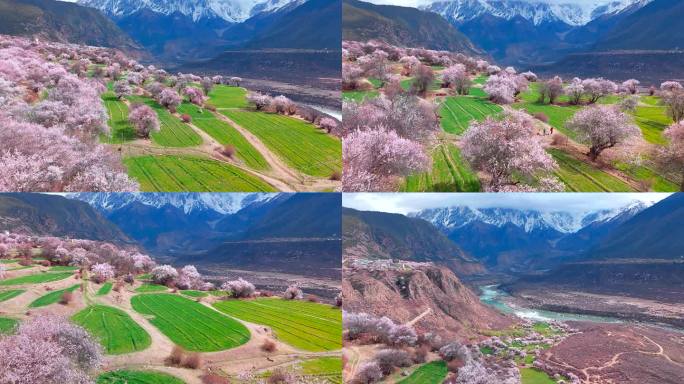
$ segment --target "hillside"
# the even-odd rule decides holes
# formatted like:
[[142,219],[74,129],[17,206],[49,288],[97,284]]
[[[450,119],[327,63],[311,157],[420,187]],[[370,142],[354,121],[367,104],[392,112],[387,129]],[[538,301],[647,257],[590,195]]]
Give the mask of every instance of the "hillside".
[[458,274],[465,275],[484,272],[484,267],[472,258],[429,223],[421,219],[407,217],[402,215],[377,212],[358,211],[344,207],[342,216],[343,228],[343,247],[344,257],[372,259],[398,259],[422,262],[433,262],[448,266]]
[[10,231],[38,235],[63,236],[120,243],[131,243],[130,238],[123,233],[117,226],[108,220],[86,203],[67,199],[56,195],[19,193],[1,193],[0,198],[0,229],[4,231]]
[[393,45],[408,47],[421,47],[430,49],[445,50],[473,55],[481,55],[485,54],[465,36],[439,15],[429,12],[421,11],[414,8],[384,5],[380,6],[355,0],[343,0],[342,8],[343,12],[342,26],[343,40],[365,41],[373,39],[379,39]]
[[0,34],[24,36],[33,36],[53,41],[116,48],[121,49],[130,53],[142,54],[143,48],[132,40],[128,35],[97,10],[65,2],[50,0],[0,0]]
[[381,316],[386,316],[398,323],[406,323],[427,312],[414,326],[418,331],[431,332],[437,330],[448,338],[467,340],[478,337],[478,330],[487,329],[502,329],[513,322],[492,308],[482,304],[476,295],[466,286],[447,268],[436,266],[422,266],[411,270],[371,270],[361,269],[345,270],[342,288],[345,301],[344,307],[347,312],[363,312]]

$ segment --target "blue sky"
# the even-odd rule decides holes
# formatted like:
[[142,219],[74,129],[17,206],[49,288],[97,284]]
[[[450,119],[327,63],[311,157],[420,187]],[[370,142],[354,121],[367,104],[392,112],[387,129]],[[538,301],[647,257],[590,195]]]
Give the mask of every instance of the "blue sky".
[[564,211],[572,213],[578,213],[593,210],[619,208],[624,206],[635,200],[656,202],[670,195],[666,193],[500,193],[355,193],[343,193],[343,206],[360,210],[388,212],[405,214],[423,209],[456,206],[469,206],[473,208],[488,208],[492,207],[530,209],[549,212],[554,211]]

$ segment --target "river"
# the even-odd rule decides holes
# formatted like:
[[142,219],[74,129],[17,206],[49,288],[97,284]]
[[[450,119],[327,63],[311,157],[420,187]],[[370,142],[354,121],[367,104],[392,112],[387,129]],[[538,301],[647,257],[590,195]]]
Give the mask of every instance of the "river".
[[331,108],[326,106],[314,104],[302,103],[302,104],[310,107],[327,114],[341,121],[342,119],[342,114],[340,110]]

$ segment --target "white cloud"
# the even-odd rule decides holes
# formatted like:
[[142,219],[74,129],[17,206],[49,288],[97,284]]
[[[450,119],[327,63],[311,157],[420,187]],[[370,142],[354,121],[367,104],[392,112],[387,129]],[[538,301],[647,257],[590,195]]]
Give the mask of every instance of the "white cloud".
[[343,206],[360,210],[388,212],[405,214],[423,209],[459,206],[466,206],[477,208],[499,207],[504,208],[530,209],[548,212],[556,211],[577,212],[585,212],[590,210],[609,209],[622,207],[635,200],[656,202],[665,198],[671,194],[665,193],[354,193],[353,193],[343,193]]

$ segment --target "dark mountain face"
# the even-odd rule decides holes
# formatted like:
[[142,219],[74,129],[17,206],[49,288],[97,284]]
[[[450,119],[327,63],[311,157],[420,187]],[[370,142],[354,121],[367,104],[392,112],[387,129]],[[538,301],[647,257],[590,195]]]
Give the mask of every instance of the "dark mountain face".
[[343,16],[342,21],[343,39],[365,41],[373,39],[383,40],[390,44],[408,47],[421,47],[430,49],[445,50],[473,55],[481,55],[485,54],[465,36],[440,16],[434,13],[423,11],[413,8],[383,5],[376,5],[355,0],[342,0]]
[[345,258],[390,259],[397,259],[424,262],[433,262],[448,266],[458,274],[464,275],[483,272],[485,268],[429,223],[421,219],[407,217],[402,215],[377,212],[356,211],[352,209],[344,208],[342,216],[343,224],[343,247]]
[[129,243],[133,242],[118,227],[86,203],[72,200],[55,195],[24,193],[1,193],[0,198],[0,230],[39,235],[66,236],[73,238],[77,238],[112,242],[117,243]]
[[75,4],[52,0],[0,0],[0,33],[9,35],[34,36],[54,41],[117,48],[136,56],[144,55],[144,49],[134,41],[114,23],[96,10]]

